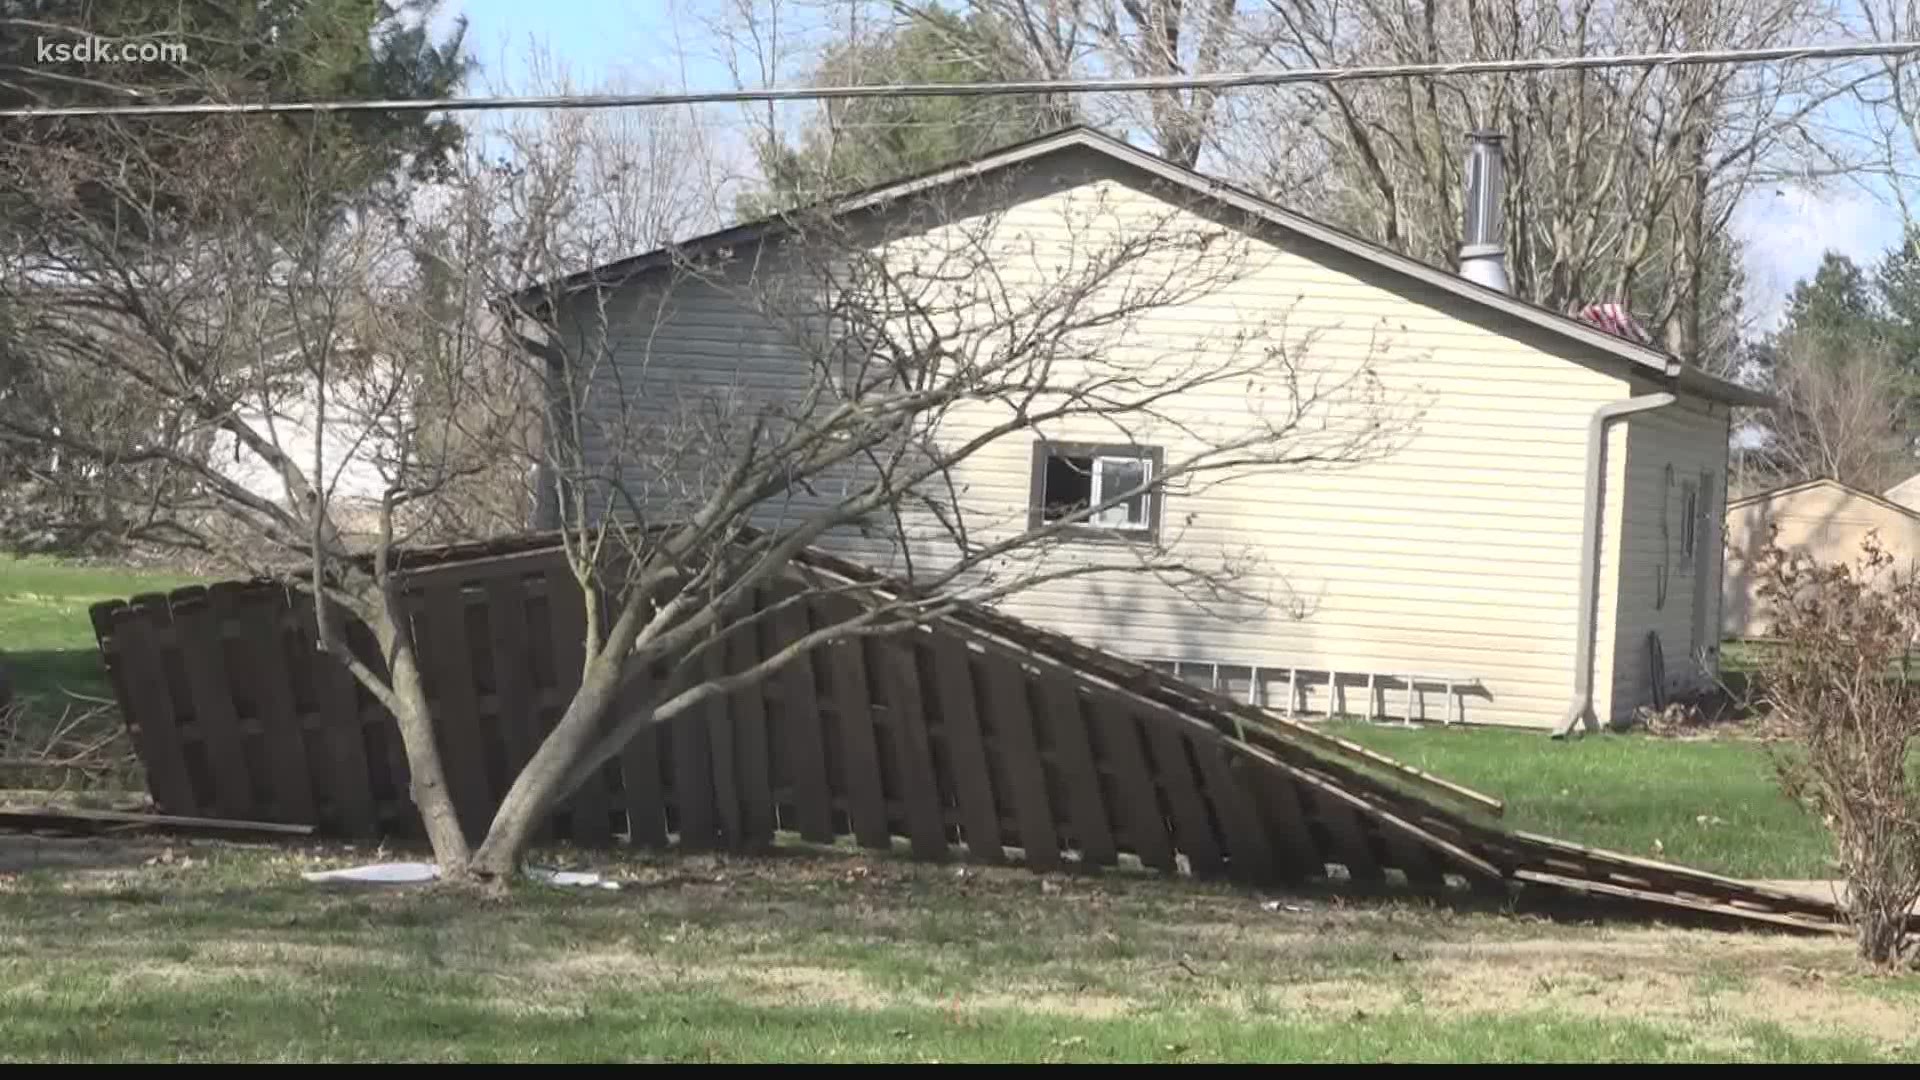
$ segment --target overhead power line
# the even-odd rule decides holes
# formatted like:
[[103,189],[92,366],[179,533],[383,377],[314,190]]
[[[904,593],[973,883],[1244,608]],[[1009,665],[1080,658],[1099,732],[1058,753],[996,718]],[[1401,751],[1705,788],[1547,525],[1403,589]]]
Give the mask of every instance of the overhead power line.
[[1309,68],[1217,73],[1212,75],[958,83],[741,89],[667,93],[275,102],[220,102],[0,108],[0,118],[391,112],[445,112],[529,109],[602,109],[701,104],[829,100],[882,97],[955,97],[1148,91],[1172,89],[1212,89],[1420,77],[1435,78],[1484,74],[1903,56],[1920,51],[1920,41],[1564,57],[1550,57],[1423,64]]

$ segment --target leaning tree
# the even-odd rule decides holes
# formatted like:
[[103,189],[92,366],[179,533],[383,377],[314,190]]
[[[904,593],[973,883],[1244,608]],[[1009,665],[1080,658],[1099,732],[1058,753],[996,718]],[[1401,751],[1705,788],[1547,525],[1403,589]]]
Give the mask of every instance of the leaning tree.
[[[84,459],[99,482],[82,494],[142,538],[207,550],[311,595],[318,638],[395,718],[430,843],[446,877],[503,880],[520,861],[540,821],[639,732],[764,681],[804,653],[852,636],[902,633],[966,602],[991,602],[1100,575],[1145,578],[1189,602],[1245,614],[1282,602],[1261,567],[1184,527],[1179,498],[1283,471],[1348,466],[1392,451],[1411,414],[1379,372],[1395,341],[1378,327],[1344,328],[1337,348],[1246,283],[1279,255],[1244,224],[1098,182],[1037,191],[1047,172],[975,174],[882,203],[798,210],[716,241],[661,245],[686,219],[661,207],[699,146],[690,130],[659,115],[545,117],[495,132],[490,155],[469,154],[448,181],[417,190],[407,225],[323,200],[335,155],[295,152],[236,118],[183,124],[177,135],[206,167],[187,172],[15,146],[0,149],[15,196],[35,200],[35,237],[4,252],[0,284],[12,310],[3,347],[49,379],[83,379],[119,405],[75,426],[0,411],[0,439]],[[525,489],[538,477],[585,604],[578,690],[522,769],[481,837],[462,830],[440,762],[436,728],[459,723],[423,686],[404,549],[485,529],[473,492]],[[1023,474],[1035,439],[1155,447],[1044,507],[996,479]],[[705,665],[722,643],[789,606],[829,598],[838,614],[744,671]],[[897,587],[868,591],[801,572],[800,555],[822,545],[881,564]],[[1162,526],[1104,546],[1077,542],[1087,526],[1136,519],[1158,505]],[[72,197],[79,181],[118,200],[111,219]],[[662,685],[650,677],[662,664],[715,673]],[[362,626],[379,656],[351,647]]]

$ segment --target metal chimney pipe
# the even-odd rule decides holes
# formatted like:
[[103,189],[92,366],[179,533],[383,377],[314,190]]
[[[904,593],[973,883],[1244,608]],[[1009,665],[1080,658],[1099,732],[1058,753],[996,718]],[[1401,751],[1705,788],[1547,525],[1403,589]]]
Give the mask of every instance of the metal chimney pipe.
[[1502,211],[1504,191],[1504,175],[1501,134],[1490,131],[1469,132],[1465,174],[1463,241],[1459,254],[1461,276],[1504,293],[1510,290],[1504,258]]

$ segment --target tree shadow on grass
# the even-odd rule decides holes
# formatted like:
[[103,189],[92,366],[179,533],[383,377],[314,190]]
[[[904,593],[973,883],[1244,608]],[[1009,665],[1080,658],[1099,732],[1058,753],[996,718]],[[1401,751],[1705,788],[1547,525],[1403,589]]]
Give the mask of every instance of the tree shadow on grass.
[[36,650],[20,650],[0,648],[0,665],[6,666],[16,697],[36,699],[57,705],[71,693],[100,698],[111,698],[111,689],[105,666],[97,649],[87,648]]

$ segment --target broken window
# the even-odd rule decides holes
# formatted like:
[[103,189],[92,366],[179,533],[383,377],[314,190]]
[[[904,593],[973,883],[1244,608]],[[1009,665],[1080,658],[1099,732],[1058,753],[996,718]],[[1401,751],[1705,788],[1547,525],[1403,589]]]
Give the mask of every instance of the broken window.
[[1031,525],[1060,520],[1098,508],[1075,522],[1072,528],[1129,536],[1152,536],[1156,530],[1158,493],[1150,490],[1161,458],[1160,449],[1151,447],[1036,443]]

